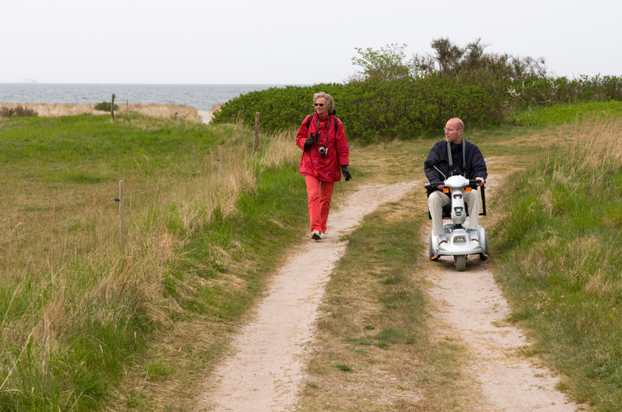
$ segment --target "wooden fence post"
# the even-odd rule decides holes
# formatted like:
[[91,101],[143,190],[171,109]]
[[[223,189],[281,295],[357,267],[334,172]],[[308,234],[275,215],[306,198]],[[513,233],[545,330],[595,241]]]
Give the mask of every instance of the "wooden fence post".
[[259,138],[260,118],[260,113],[256,112],[255,118],[254,139],[254,143],[253,148],[255,154],[259,149]]
[[129,98],[126,102],[126,113],[129,113]]
[[177,115],[178,123],[179,125],[181,121],[180,108],[178,104],[177,109]]
[[119,184],[119,226],[120,240],[123,241],[124,239],[124,231],[125,233],[124,224],[124,181],[120,179]]
[[219,154],[219,160],[218,158],[219,164],[219,175],[222,175],[223,169],[223,154],[222,147],[219,146],[218,150]]
[[114,101],[116,97],[116,95],[114,94],[112,94],[111,107],[111,115],[113,123],[115,121],[114,110]]

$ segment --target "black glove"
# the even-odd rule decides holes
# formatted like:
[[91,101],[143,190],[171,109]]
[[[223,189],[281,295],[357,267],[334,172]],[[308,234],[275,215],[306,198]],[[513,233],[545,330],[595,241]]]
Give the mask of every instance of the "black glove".
[[344,176],[346,182],[350,180],[351,180],[351,175],[348,169],[348,166],[346,165],[342,165],[341,167],[343,176]]
[[314,141],[314,137],[308,137],[305,142],[304,146],[304,150],[308,150],[312,145]]

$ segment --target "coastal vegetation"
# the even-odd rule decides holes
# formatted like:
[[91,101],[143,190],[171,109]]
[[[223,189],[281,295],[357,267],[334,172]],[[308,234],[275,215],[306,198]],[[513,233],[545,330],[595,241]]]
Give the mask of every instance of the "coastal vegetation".
[[0,107],[0,118],[21,117],[33,117],[39,114],[33,109],[28,108],[20,105],[18,105],[14,107]]
[[[323,90],[338,97],[339,115],[359,141],[352,144],[353,184],[424,179],[421,165],[431,145],[428,139],[409,139],[442,127],[451,106],[472,113],[466,132],[499,170],[516,172],[506,177],[490,209],[491,263],[514,312],[504,321],[523,328],[535,344],[520,351],[524,357],[538,356],[563,377],[558,389],[598,411],[622,410],[622,285],[620,280],[622,211],[622,161],[619,78],[606,76],[573,80],[541,77],[539,61],[497,56],[471,72],[467,57],[478,42],[464,49],[438,43],[437,48],[455,57],[453,65],[438,66],[438,60],[415,56],[420,71],[386,69],[406,58],[394,44],[388,62],[371,49],[358,51],[369,66],[348,83],[248,93],[222,107],[220,123],[234,119],[239,123],[206,125],[172,120],[173,105],[160,119],[122,110],[114,124],[106,116],[10,117],[0,121],[2,189],[7,199],[0,218],[0,409],[9,411],[92,410],[190,410],[202,379],[219,359],[244,313],[258,300],[289,247],[300,242],[307,227],[305,186],[296,171],[300,150],[292,143],[294,130],[261,135],[261,152],[252,153],[252,131],[241,123],[244,113],[261,112],[264,132],[298,126],[313,91]],[[348,249],[329,282],[318,327],[323,341],[315,347],[301,401],[306,410],[323,410],[332,396],[356,410],[367,400],[338,390],[353,383],[359,372],[387,368],[401,372],[399,391],[418,391],[427,410],[449,411],[476,401],[459,372],[469,356],[465,346],[451,338],[431,339],[425,275],[416,270],[423,252],[420,241],[427,214],[422,190],[401,201],[381,207],[348,237]],[[526,79],[498,76],[488,65],[499,61],[524,62]],[[125,183],[125,237],[119,236],[118,180]],[[420,121],[402,110],[409,98],[420,103]],[[389,79],[374,79],[376,66],[391,74]],[[474,100],[450,95],[456,90],[478,97]],[[407,401],[393,405],[397,410],[413,410]],[[438,100],[419,100],[413,89]]]
[[335,96],[337,114],[347,127],[349,138],[366,142],[419,137],[441,129],[448,118],[459,117],[465,121],[468,127],[481,127],[513,123],[516,115],[524,110],[559,104],[617,101],[622,101],[622,76],[582,76],[573,79],[555,76],[548,73],[543,59],[485,52],[485,45],[478,40],[461,47],[446,39],[437,39],[432,42],[433,54],[425,55],[418,54],[407,60],[404,50],[405,45],[394,44],[378,50],[358,48],[359,57],[353,58],[353,63],[361,68],[360,72],[342,84],[318,84],[311,86],[292,86],[252,92],[228,101],[215,116],[214,123],[224,123],[242,121],[251,126],[256,112],[262,113],[262,126],[265,130],[274,131],[300,126],[304,114],[313,112],[310,97],[314,92],[323,91]]
[[[541,156],[525,171],[506,180],[507,187],[497,200],[497,207],[502,208],[504,217],[498,226],[495,241],[497,250],[501,255],[497,275],[514,309],[507,321],[520,324],[528,330],[538,344],[524,351],[527,357],[538,353],[566,377],[559,386],[579,402],[594,405],[600,411],[616,411],[622,408],[622,283],[620,275],[622,264],[622,131],[622,122],[618,106],[618,116],[604,120],[579,122],[558,128],[556,140],[565,143]],[[590,111],[594,105],[588,104],[586,108]],[[568,112],[564,107],[558,112]]]
[[[104,116],[82,116],[51,118],[13,118],[0,122],[2,189],[7,197],[0,220],[0,308],[2,339],[0,355],[0,409],[7,411],[84,410],[101,407],[130,366],[152,344],[157,332],[185,323],[200,321],[211,325],[209,336],[221,336],[262,291],[265,279],[281,261],[276,252],[299,238],[305,221],[304,185],[295,173],[296,150],[285,135],[261,136],[265,151],[257,155],[252,154],[252,133],[240,127],[208,127],[199,123],[169,121],[122,114],[113,124]],[[125,181],[125,237],[119,236],[118,180]],[[159,380],[166,371],[155,363],[140,370]],[[213,355],[203,359],[210,360],[222,348],[214,342]],[[136,401],[130,394],[123,394],[127,404]]]
[[[31,113],[35,112],[39,117],[56,117],[94,114],[95,115],[104,115],[110,113],[110,103],[108,102],[107,110],[96,109],[96,103],[90,103],[81,104],[69,103],[0,103],[0,111],[13,114],[10,116],[27,116],[19,113]],[[138,113],[147,116],[160,119],[169,119],[176,118],[178,110],[182,119],[189,120],[197,120],[199,116],[197,109],[191,106],[168,104],[142,103],[125,103],[114,109],[129,113]],[[11,117],[2,115],[1,117]]]

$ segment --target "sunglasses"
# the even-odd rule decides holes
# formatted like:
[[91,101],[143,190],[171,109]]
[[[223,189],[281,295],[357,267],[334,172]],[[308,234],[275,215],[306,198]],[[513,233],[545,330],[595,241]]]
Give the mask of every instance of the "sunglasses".
[[320,103],[315,103],[314,106],[318,106],[322,107],[325,105]]

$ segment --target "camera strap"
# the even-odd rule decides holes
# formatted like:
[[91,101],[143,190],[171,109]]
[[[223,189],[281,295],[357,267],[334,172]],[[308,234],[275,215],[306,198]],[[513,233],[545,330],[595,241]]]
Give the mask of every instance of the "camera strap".
[[[315,115],[315,112],[309,116],[308,117],[307,123],[306,124],[308,130],[310,126],[313,119]],[[339,122],[338,122],[336,117],[334,117],[334,121],[335,137],[337,134],[338,129],[339,125]],[[333,113],[334,115],[334,110]]]
[[[330,132],[330,128],[331,116],[329,115],[327,123],[326,138],[326,150],[327,148],[329,153],[330,151],[330,138],[329,134]],[[316,135],[316,142],[320,143],[319,142],[319,137],[320,121],[320,117],[318,114],[317,118]],[[327,153],[322,153],[322,159],[324,159]],[[335,139],[336,137],[336,131],[335,133]]]
[[[331,119],[330,114],[328,119],[327,126],[327,145],[330,145],[329,133],[330,129],[330,125]],[[320,127],[320,116],[317,117],[316,135],[319,139],[319,132],[318,134]]]

